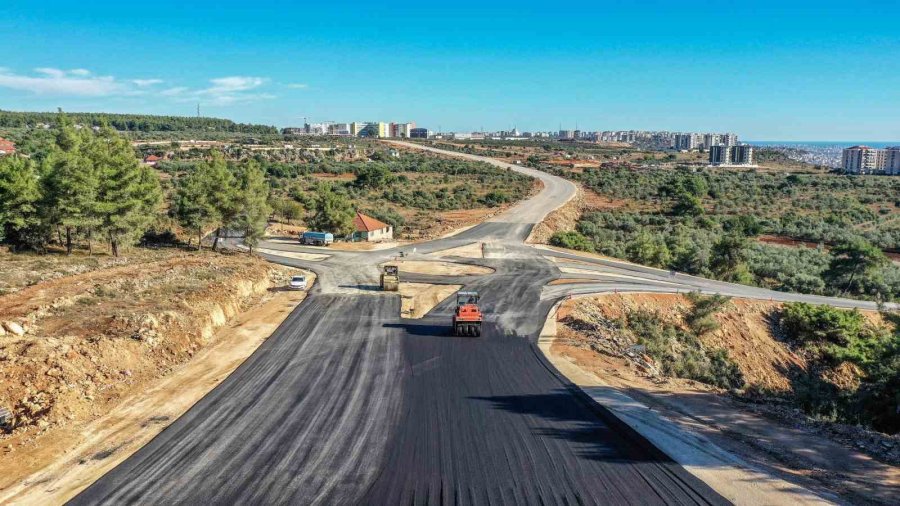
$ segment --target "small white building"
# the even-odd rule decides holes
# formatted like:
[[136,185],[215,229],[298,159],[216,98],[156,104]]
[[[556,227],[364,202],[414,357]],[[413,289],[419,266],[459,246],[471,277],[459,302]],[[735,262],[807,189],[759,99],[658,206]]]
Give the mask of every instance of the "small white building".
[[354,221],[355,230],[352,236],[352,241],[364,241],[371,242],[388,241],[393,239],[393,227],[358,211]]

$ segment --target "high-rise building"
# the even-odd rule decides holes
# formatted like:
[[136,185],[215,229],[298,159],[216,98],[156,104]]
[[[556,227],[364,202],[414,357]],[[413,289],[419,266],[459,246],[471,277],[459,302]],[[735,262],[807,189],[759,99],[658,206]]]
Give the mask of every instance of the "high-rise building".
[[575,132],[572,130],[560,130],[558,134],[558,138],[561,139],[574,139],[575,137]]
[[868,146],[855,146],[844,149],[841,158],[841,165],[845,171],[854,174],[872,174],[884,170],[886,150],[871,148]]
[[731,145],[731,151],[730,162],[734,165],[753,165],[753,147],[749,145]]
[[331,134],[341,136],[351,136],[351,123],[336,123],[331,126]]
[[842,167],[845,172],[856,174],[883,174],[896,175],[900,174],[900,147],[892,147],[884,149],[878,149],[863,145],[859,145],[848,148],[845,148],[842,153]]
[[731,133],[726,133],[721,135],[721,143],[727,146],[738,146],[738,135]]
[[366,128],[366,124],[359,122],[354,122],[350,124],[350,135],[355,137],[361,135]]
[[709,147],[709,163],[713,166],[753,166],[753,147],[749,145],[737,145],[733,146],[721,144]]
[[423,139],[431,137],[431,132],[425,128],[412,128],[410,132],[410,138],[418,138]]
[[730,151],[729,147],[720,144],[709,146],[709,159],[710,165],[717,166],[722,165],[726,165],[730,159]]
[[410,130],[414,127],[414,123],[396,123],[395,126],[395,131],[392,135],[393,137],[404,138],[409,138],[410,134]]
[[885,172],[890,175],[900,175],[900,146],[895,146],[886,148],[885,165]]
[[696,134],[690,133],[677,133],[674,137],[674,148],[677,150],[683,150],[690,151],[696,148],[696,142],[697,138]]
[[705,149],[710,149],[715,146],[722,144],[720,134],[706,133],[703,137],[703,145]]

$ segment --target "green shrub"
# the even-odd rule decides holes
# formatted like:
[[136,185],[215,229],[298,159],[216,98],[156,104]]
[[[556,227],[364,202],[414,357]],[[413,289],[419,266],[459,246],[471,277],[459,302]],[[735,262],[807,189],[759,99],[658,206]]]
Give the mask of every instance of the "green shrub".
[[583,251],[591,252],[595,251],[594,247],[590,240],[580,233],[576,231],[571,231],[569,232],[557,232],[552,235],[550,239],[550,244],[555,246]]
[[782,325],[789,338],[804,345],[811,346],[827,344],[836,344],[845,346],[860,336],[866,324],[863,315],[857,310],[842,310],[828,306],[799,303],[786,303],[782,310]]
[[725,349],[708,349],[703,346],[697,335],[662,319],[657,313],[643,310],[629,311],[626,317],[628,330],[632,332],[638,343],[646,347],[646,352],[657,361],[663,373],[670,376],[691,379],[722,388],[730,389],[739,388],[744,385],[744,378],[739,368],[728,356]]

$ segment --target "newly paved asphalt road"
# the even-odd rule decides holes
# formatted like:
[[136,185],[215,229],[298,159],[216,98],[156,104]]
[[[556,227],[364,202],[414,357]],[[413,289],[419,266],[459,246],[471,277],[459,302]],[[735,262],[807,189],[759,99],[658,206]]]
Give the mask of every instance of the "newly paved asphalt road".
[[[329,258],[315,262],[270,253],[271,260],[316,270],[319,280],[309,297],[240,368],[158,437],[73,500],[74,504],[595,504],[727,504],[724,499],[672,461],[561,377],[539,352],[535,340],[553,303],[570,294],[614,291],[704,291],[763,298],[806,299],[810,298],[711,281],[634,265],[530,247],[523,243],[533,224],[574,194],[572,183],[535,171],[509,166],[543,179],[545,191],[512,211],[451,238],[404,248],[404,253],[423,258],[442,258],[441,251],[477,242],[485,245],[487,259],[453,259],[494,267],[493,275],[457,277],[407,276],[418,280],[460,283],[481,293],[487,320],[482,338],[450,337],[451,301],[445,301],[420,321],[399,318],[399,297],[376,292],[378,264],[398,254],[398,249],[356,253],[328,251]],[[319,250],[276,241],[265,245],[270,251],[323,253]],[[587,283],[546,285],[558,278],[579,278]],[[867,305],[859,302],[826,300],[842,305]]]

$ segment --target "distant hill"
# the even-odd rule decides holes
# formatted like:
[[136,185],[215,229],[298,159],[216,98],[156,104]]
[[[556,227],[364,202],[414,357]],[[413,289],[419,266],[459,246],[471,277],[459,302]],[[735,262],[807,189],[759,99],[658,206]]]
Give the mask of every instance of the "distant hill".
[[[85,113],[70,113],[65,113],[76,124],[98,126],[105,122],[117,130],[132,132],[176,132],[193,131],[256,134],[278,134],[278,130],[273,126],[237,123],[227,119],[202,117],[163,116],[137,114]],[[17,112],[0,110],[0,128],[23,128],[41,123],[54,124],[59,113],[45,112]]]

